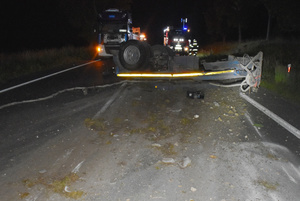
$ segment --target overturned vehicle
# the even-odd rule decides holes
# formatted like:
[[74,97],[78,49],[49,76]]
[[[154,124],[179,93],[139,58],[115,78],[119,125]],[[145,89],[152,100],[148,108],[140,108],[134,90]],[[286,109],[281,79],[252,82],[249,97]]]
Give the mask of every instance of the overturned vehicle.
[[129,78],[152,78],[183,79],[190,78],[198,81],[205,80],[242,80],[240,87],[243,92],[258,88],[260,84],[262,68],[263,53],[261,52],[253,56],[245,55],[242,57],[236,57],[229,55],[227,61],[205,62],[201,62],[201,69],[200,66],[199,57],[191,56],[177,56],[169,47],[161,45],[150,46],[147,42],[137,40],[135,36],[132,32],[132,21],[129,13],[115,9],[109,9],[100,14],[100,25],[99,38],[98,55],[105,57],[112,57],[115,64],[116,74],[120,77]]

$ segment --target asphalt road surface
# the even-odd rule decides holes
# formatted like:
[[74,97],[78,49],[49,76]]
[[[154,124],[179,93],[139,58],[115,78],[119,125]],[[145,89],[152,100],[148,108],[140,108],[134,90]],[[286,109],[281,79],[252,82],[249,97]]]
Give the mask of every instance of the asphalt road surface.
[[[200,83],[188,80],[119,80],[111,76],[103,77],[100,69],[109,63],[101,62],[71,71],[1,94],[0,125],[0,187],[1,200],[69,200],[138,201],[157,200],[180,201],[233,200],[270,201],[300,200],[300,141],[297,132],[300,128],[299,106],[291,104],[261,87],[258,92],[246,95],[282,118],[292,128],[297,129],[295,134],[283,127],[242,97],[237,87],[226,88],[212,85],[207,82]],[[187,98],[187,91],[203,91],[204,99]]]

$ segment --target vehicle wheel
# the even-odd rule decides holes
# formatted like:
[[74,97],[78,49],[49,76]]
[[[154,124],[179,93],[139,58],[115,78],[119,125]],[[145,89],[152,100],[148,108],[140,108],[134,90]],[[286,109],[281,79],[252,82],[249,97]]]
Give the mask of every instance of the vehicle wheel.
[[119,58],[120,62],[125,69],[130,70],[134,70],[143,69],[149,62],[150,53],[147,47],[139,41],[135,40],[130,40],[121,45],[119,52]]

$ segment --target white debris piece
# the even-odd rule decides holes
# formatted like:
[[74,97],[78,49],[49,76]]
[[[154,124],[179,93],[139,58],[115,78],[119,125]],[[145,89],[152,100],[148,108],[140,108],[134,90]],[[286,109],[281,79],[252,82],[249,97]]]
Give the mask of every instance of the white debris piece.
[[39,173],[42,174],[46,173],[48,171],[44,169],[42,170],[40,170]]
[[179,166],[182,168],[185,168],[191,165],[191,159],[188,157],[184,157],[180,163],[179,162]]
[[70,193],[72,191],[70,191],[68,186],[65,186],[64,191]]
[[170,164],[174,164],[175,162],[176,161],[172,158],[163,158],[162,161],[163,163]]
[[152,144],[153,147],[161,147],[161,145],[157,143]]
[[214,105],[217,107],[221,106],[218,104],[220,103],[215,102],[214,101]]

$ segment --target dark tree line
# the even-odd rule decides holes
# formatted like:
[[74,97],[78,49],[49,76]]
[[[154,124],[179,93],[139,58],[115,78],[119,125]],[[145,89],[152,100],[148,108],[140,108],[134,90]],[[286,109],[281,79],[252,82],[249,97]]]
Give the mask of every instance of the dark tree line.
[[206,43],[216,41],[226,41],[230,40],[239,41],[249,39],[268,39],[274,37],[292,37],[297,38],[300,34],[300,0],[294,0],[187,0],[183,1],[155,0],[56,0],[29,0],[25,1],[13,0],[3,0],[0,4],[0,23],[1,27],[0,48],[2,52],[55,47],[60,47],[69,45],[76,46],[86,46],[96,41],[97,37],[93,30],[97,27],[97,13],[105,9],[114,7],[128,10],[132,12],[134,26],[139,26],[148,33],[149,42],[156,43],[162,43],[162,30],[164,26],[180,23],[180,18],[185,17],[189,19],[189,25],[195,38],[199,38],[199,42]]

